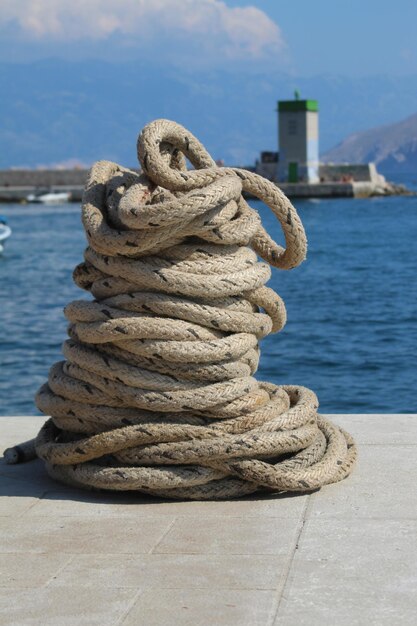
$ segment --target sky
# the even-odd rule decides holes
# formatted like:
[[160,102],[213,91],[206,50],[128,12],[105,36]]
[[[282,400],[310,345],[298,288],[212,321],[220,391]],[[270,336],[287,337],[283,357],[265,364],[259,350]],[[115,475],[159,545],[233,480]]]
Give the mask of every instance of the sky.
[[262,11],[279,26],[287,46],[291,69],[296,75],[311,76],[325,73],[345,75],[355,77],[379,74],[404,75],[417,73],[417,0],[349,0],[343,3],[339,0],[289,0],[285,3],[280,0],[263,0],[255,3],[243,0],[228,0],[227,4],[229,8],[254,5]]
[[275,71],[302,76],[333,74],[355,77],[379,74],[404,76],[417,73],[417,2],[413,0],[352,0],[343,3],[332,0],[259,0],[0,0],[0,60],[24,62],[49,57],[73,59],[96,58],[108,60],[140,59],[145,65],[166,64],[192,72],[222,68],[240,71]]

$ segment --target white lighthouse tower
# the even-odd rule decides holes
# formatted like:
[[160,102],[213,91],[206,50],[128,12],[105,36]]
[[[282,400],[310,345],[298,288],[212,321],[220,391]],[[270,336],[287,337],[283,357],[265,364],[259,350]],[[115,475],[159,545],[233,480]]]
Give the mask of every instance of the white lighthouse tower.
[[279,154],[278,171],[278,178],[280,182],[299,182],[314,183],[319,182],[318,118],[318,102],[314,100],[301,100],[296,90],[294,100],[278,101]]

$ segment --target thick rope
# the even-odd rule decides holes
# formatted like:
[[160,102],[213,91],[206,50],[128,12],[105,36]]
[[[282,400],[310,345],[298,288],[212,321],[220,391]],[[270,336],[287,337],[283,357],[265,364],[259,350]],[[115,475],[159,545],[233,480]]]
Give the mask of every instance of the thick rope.
[[[94,301],[74,301],[65,308],[70,338],[63,345],[65,361],[55,364],[36,398],[38,409],[51,416],[36,438],[36,454],[46,461],[48,472],[61,481],[81,486],[114,490],[134,490],[172,498],[210,499],[235,497],[262,489],[277,491],[310,491],[348,476],[357,452],[349,435],[316,413],[318,404],[315,394],[307,388],[260,383],[254,378],[259,358],[258,340],[281,329],[287,319],[282,299],[265,285],[270,276],[270,266],[288,270],[300,264],[306,255],[306,236],[294,207],[277,187],[254,173],[233,168],[218,168],[203,146],[182,125],[159,119],[144,128],[138,139],[138,154],[143,173],[138,174],[106,161],[93,166],[84,194],[82,216],[88,242],[84,262],[74,270],[75,284],[93,294]],[[279,247],[263,229],[258,213],[247,204],[241,193],[251,194],[266,203],[278,218],[284,233],[287,248]],[[185,156],[195,168],[187,171]]]

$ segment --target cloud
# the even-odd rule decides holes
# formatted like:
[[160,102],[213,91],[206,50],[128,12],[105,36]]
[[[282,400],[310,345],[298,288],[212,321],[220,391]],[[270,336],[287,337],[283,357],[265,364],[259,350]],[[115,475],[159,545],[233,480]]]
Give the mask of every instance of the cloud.
[[286,44],[279,26],[261,10],[253,6],[239,7],[229,7],[220,0],[2,0],[0,10],[0,28],[10,33],[16,30],[19,40],[25,44],[51,45],[86,44],[99,46],[110,41],[112,46],[140,51],[158,56],[159,50],[167,52],[174,58],[178,50],[181,60],[185,60],[183,52],[188,45],[192,54],[198,53],[203,57],[228,60],[253,61],[286,55]]

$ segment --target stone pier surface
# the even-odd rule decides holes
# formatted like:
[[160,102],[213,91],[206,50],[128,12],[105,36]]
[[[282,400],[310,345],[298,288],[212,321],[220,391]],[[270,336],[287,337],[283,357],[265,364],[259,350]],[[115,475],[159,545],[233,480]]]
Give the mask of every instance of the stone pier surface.
[[[359,462],[351,478],[311,494],[294,496],[255,496],[227,502],[176,502],[158,500],[135,494],[113,494],[80,491],[58,484],[47,476],[40,460],[12,467],[0,459],[0,625],[62,625],[272,626],[415,625],[417,612],[417,508],[416,497],[417,415],[337,415],[330,418],[354,434],[359,447]],[[45,419],[38,417],[0,417],[0,450],[34,436]]]

